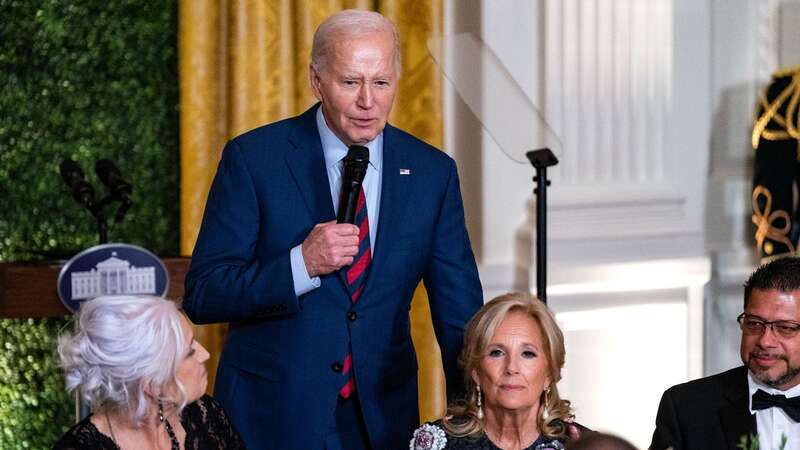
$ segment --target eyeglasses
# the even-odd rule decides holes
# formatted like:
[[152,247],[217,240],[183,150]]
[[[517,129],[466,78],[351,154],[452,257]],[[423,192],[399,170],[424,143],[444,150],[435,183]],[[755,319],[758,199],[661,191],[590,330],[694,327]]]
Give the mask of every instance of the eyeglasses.
[[767,326],[771,327],[774,333],[783,338],[794,338],[800,331],[800,323],[786,320],[771,321],[767,321],[755,316],[750,315],[743,313],[737,317],[737,321],[744,333],[755,335],[760,335],[764,333]]

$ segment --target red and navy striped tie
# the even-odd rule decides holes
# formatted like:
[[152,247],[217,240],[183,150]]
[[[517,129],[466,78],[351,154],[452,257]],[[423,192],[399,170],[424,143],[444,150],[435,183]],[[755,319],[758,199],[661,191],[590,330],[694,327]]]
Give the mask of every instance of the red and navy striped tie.
[[[371,256],[369,226],[365,195],[362,187],[359,193],[356,209],[354,224],[359,227],[359,243],[358,250],[353,263],[346,271],[346,278],[352,303],[356,303],[363,291],[371,263]],[[355,382],[352,369],[352,354],[349,350],[344,361],[342,374],[346,377],[346,381],[339,392],[341,396],[346,399],[350,397],[355,390]]]

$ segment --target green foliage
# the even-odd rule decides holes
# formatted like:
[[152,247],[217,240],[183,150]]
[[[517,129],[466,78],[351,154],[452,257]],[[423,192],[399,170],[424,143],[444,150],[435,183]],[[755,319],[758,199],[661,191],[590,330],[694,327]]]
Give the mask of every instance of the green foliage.
[[[758,435],[754,434],[748,435],[742,435],[738,444],[737,443],[737,448],[744,450],[759,450],[760,445]],[[788,443],[788,438],[785,434],[781,434],[781,441],[778,448],[774,450],[784,450]]]
[[[99,200],[107,193],[94,174],[94,162],[103,157],[114,161],[134,187],[133,205],[124,221],[110,230],[109,240],[139,244],[161,255],[178,253],[178,162],[177,1],[87,0],[75,3],[58,0],[0,0],[0,181],[0,262],[34,260],[67,256],[97,243],[97,230],[91,215],[71,198],[59,174],[58,164],[67,157],[80,163]],[[72,422],[72,401],[64,391],[62,376],[55,359],[55,337],[66,322],[62,319],[0,320],[0,449],[48,449]]]
[[95,0],[80,2],[0,0],[0,112],[0,260],[38,259],[54,255],[66,255],[98,243],[96,227],[90,214],[73,200],[59,174],[58,165],[66,157],[79,162],[100,199],[106,192],[92,170],[96,159],[111,158],[134,186],[133,205],[125,220],[110,232],[109,239],[143,245],[158,254],[176,254],[178,249],[178,133],[176,55],[176,5],[174,1]]
[[759,450],[759,445],[758,436],[754,434],[746,435],[741,436],[738,445],[737,443],[737,448],[744,450]]
[[0,449],[28,449],[49,448],[67,429],[73,415],[74,407],[64,387],[54,355],[54,339],[63,324],[64,320],[46,319],[0,320],[0,381]]

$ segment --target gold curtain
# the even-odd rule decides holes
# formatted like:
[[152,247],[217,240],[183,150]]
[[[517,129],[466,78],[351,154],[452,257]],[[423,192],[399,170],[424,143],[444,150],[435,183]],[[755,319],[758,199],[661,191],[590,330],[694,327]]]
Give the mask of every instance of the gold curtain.
[[[190,256],[200,226],[207,193],[214,175],[222,147],[228,139],[257,126],[301,113],[316,101],[308,85],[308,68],[313,32],[322,20],[338,10],[349,8],[377,10],[395,22],[401,36],[403,68],[397,97],[390,122],[441,148],[443,138],[441,78],[426,50],[426,41],[430,36],[442,34],[442,0],[403,1],[399,0],[180,0],[179,15],[179,60],[181,127],[181,253]],[[441,417],[445,408],[444,380],[439,351],[432,328],[426,292],[420,285],[412,303],[412,336],[418,353],[420,414],[423,421]],[[196,337],[213,354],[209,366],[211,387],[226,329],[225,325],[195,326]]]

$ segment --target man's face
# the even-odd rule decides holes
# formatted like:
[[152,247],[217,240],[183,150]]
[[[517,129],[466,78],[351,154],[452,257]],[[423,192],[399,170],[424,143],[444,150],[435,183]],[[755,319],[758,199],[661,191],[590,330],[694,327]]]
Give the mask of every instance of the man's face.
[[[786,390],[800,383],[800,335],[788,338],[775,333],[774,328],[767,326],[762,333],[750,333],[743,330],[741,344],[741,359],[756,379],[765,384],[782,390]],[[745,313],[766,321],[786,320],[800,323],[800,290],[788,292],[783,292],[776,290],[762,290],[754,289],[751,293],[749,301],[745,309]]]
[[398,69],[395,65],[394,42],[391,33],[381,32],[359,38],[336,41],[332,46],[326,62],[318,71],[312,67],[310,71],[311,86],[317,99],[322,102],[323,113],[328,126],[345,145],[363,144],[375,139],[382,131],[386,124],[397,89]]

